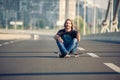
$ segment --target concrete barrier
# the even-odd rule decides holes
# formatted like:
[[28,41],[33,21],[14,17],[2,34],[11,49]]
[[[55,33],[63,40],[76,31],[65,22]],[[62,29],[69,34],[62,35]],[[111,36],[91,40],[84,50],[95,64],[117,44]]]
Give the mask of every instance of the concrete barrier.
[[39,40],[40,39],[40,35],[38,34],[31,34],[31,39],[34,40]]
[[31,39],[31,36],[28,34],[0,34],[0,40],[7,40],[20,39]]
[[115,41],[120,42],[120,32],[110,32],[112,33],[108,33],[94,34],[82,36],[82,39],[85,40],[97,40],[110,41]]
[[17,39],[26,39],[39,40],[40,39],[40,35],[55,35],[57,32],[57,30],[15,30],[11,29],[7,30],[4,29],[0,29],[0,40],[4,40]]

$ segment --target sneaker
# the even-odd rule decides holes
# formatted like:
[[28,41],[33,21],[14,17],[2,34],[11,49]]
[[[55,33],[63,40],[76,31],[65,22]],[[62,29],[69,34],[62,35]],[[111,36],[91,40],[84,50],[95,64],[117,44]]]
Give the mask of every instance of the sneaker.
[[61,52],[58,52],[59,56],[59,58],[64,58],[65,55],[60,53]]
[[60,58],[64,58],[66,56],[64,54],[60,54],[59,56]]
[[70,55],[67,54],[65,57],[66,58],[70,58]]

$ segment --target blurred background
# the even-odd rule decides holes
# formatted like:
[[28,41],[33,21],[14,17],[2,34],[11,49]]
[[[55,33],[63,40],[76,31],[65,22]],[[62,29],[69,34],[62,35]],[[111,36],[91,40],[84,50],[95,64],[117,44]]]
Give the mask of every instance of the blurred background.
[[[21,30],[39,30],[43,29],[52,30],[54,29],[55,30],[62,28],[64,23],[65,19],[69,18],[73,20],[74,24],[76,25],[78,30],[84,35],[88,34],[92,34],[101,33],[101,29],[102,29],[101,25],[103,20],[107,19],[110,22],[108,28],[110,29],[112,25],[113,18],[117,2],[119,2],[119,0],[0,0],[0,28],[8,30],[8,29]],[[118,24],[120,21],[120,15],[118,15],[117,16]],[[108,8],[109,1],[111,1],[111,6]],[[120,24],[119,23],[117,26],[118,30],[120,26]],[[118,14],[120,13],[120,10],[118,10]],[[108,15],[107,13],[108,11]],[[111,30],[110,31],[111,33]]]

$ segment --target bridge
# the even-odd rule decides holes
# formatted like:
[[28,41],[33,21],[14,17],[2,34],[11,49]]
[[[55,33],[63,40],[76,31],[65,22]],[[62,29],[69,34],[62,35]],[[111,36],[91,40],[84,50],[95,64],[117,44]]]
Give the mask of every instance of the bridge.
[[[55,79],[62,80],[60,79],[67,80],[79,80],[81,79],[86,80],[90,79],[91,80],[110,80],[112,79],[119,80],[120,75],[120,48],[119,50],[120,44],[120,40],[116,41],[117,40],[109,40],[114,37],[114,39],[119,39],[119,38],[118,34],[116,32],[112,35],[116,35],[118,36],[113,36],[111,37],[111,35],[105,33],[106,37],[111,38],[107,40],[105,42],[104,38],[98,40],[94,38],[96,37],[91,35],[87,37],[84,36],[79,43],[79,46],[77,47],[77,51],[81,57],[77,58],[72,57],[68,58],[59,58],[57,52],[58,54],[58,49],[55,40],[53,39],[53,35],[55,35],[56,31],[45,30],[35,31],[14,30],[4,30],[0,30],[0,76],[0,80],[6,80],[10,79],[15,80],[37,80],[37,79],[41,80],[45,79],[50,80],[57,80]],[[101,35],[102,36],[95,34],[97,38],[97,36],[104,37]],[[85,38],[89,38],[90,39],[85,39]]]
[[[69,58],[59,58],[58,53],[59,51],[55,41],[53,37],[59,29],[59,27],[54,27],[51,29],[47,28],[43,29],[36,28],[33,23],[32,25],[33,29],[15,28],[10,29],[10,26],[6,27],[1,27],[0,30],[0,80],[119,80],[120,78],[120,37],[119,26],[118,26],[119,22],[118,20],[119,12],[118,14],[120,2],[119,0],[109,0],[107,5],[106,6],[106,11],[104,15],[103,19],[100,24],[103,26],[101,29],[97,29],[98,26],[94,26],[95,22],[91,29],[89,28],[91,32],[87,33],[86,26],[84,21],[89,22],[89,21],[86,16],[83,14],[82,18],[86,17],[83,21],[83,26],[85,27],[79,28],[82,29],[81,36],[81,40],[77,48],[77,52],[79,53],[80,57],[76,59],[73,55]],[[76,2],[77,4],[76,3],[77,10],[80,9],[81,11],[81,4],[86,4],[87,0],[83,0],[82,3]],[[33,2],[32,5],[34,4],[36,6],[39,1],[43,1],[39,3],[43,5],[45,0],[40,0],[36,3],[34,3],[34,1],[30,0],[30,2]],[[116,3],[115,9],[114,7],[112,11],[112,1],[117,1],[113,3],[115,4]],[[97,6],[95,7],[93,12],[96,13],[97,9]],[[111,12],[114,12],[113,17],[109,18],[111,14]],[[87,13],[88,7],[90,7],[86,5],[86,12],[82,12]],[[34,18],[34,23],[35,23],[35,16],[33,16],[32,15],[31,20],[32,22],[32,17]],[[76,25],[79,26],[80,23],[76,21]],[[81,13],[81,12],[77,11],[77,16]],[[114,23],[117,27],[111,27],[111,25],[114,26]],[[66,3],[68,5],[72,3],[67,3]],[[109,31],[106,31],[108,27]],[[62,1],[66,1],[68,0],[61,0]],[[94,21],[95,16],[92,20]],[[4,1],[1,3],[3,5]],[[75,0],[78,1],[82,1],[80,0]],[[57,7],[54,10],[56,11]],[[52,2],[53,4],[55,0]],[[93,30],[98,30],[98,33],[97,31]],[[72,0],[67,1],[69,2]],[[46,18],[49,19],[50,17]],[[26,0],[25,3],[27,2]]]

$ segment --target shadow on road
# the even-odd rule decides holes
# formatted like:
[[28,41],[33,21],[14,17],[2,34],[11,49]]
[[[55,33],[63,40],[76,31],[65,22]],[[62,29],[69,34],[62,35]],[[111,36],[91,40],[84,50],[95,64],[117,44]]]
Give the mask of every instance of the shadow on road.
[[0,58],[58,58],[58,56],[0,56]]
[[105,75],[116,74],[120,74],[120,73],[114,72],[43,72],[39,73],[0,73],[0,76],[35,76],[39,75],[37,76],[47,75],[51,76],[58,75]]

